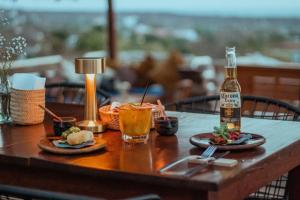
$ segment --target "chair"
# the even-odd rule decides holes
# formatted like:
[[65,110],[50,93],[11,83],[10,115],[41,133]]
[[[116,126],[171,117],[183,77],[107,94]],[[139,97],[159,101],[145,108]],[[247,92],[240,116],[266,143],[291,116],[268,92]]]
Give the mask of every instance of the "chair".
[[[47,84],[46,87],[46,102],[53,102],[66,103],[79,104],[83,104],[84,102],[85,90],[85,85],[81,83],[80,83],[61,82],[63,83],[57,83]],[[97,89],[96,92],[97,99],[100,105],[100,107],[109,104],[111,99],[110,98],[110,94],[100,89]]]
[[59,200],[75,200],[73,199],[80,200],[105,200],[102,198],[97,198],[85,196],[70,194],[58,192],[48,191],[44,190],[27,188],[23,187],[8,185],[6,185],[0,184],[0,199],[7,200]]
[[[87,196],[78,195],[65,193],[49,191],[45,190],[35,189],[17,186],[8,185],[0,184],[0,199],[3,200],[76,200],[104,200],[104,198],[89,197]],[[159,196],[155,194],[148,194],[146,195],[132,197],[124,199],[122,200],[160,200]]]
[[[300,121],[300,109],[285,102],[279,100],[271,99],[266,97],[252,96],[242,96],[242,115],[245,117],[257,118],[268,119],[281,120]],[[219,95],[213,95],[211,96],[202,96],[194,97],[184,100],[179,101],[166,105],[166,109],[170,110],[198,113],[219,114],[220,110],[219,109]]]
[[148,194],[146,195],[134,197],[132,197],[124,199],[122,200],[159,200],[161,199],[158,195],[154,194]]
[[[300,121],[300,109],[285,102],[279,100],[271,99],[266,97],[250,96],[242,96],[242,116],[246,117],[267,119],[280,120]],[[169,104],[166,105],[166,109],[178,111],[198,113],[219,114],[219,102],[220,98],[219,95],[214,95],[210,96],[203,96],[195,97]],[[287,199],[287,184],[288,176],[289,175],[285,174],[278,179],[272,182],[255,193],[251,194],[247,199],[249,200],[270,199]]]

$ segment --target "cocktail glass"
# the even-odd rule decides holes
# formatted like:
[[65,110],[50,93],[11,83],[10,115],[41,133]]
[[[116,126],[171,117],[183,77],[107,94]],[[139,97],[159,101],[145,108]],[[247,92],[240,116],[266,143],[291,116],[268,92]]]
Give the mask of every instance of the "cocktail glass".
[[152,110],[151,106],[143,105],[126,104],[126,105],[121,106],[119,112],[119,121],[120,129],[122,133],[122,137],[125,142],[132,143],[146,143],[148,139],[152,121]]

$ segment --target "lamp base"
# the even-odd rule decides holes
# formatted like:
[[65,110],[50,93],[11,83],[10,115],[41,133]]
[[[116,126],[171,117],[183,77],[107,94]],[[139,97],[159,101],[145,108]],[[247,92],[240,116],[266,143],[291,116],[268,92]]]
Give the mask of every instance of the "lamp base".
[[77,122],[76,125],[82,129],[94,132],[94,133],[99,132],[97,133],[103,132],[105,131],[105,127],[100,121],[86,120],[82,120],[84,121]]

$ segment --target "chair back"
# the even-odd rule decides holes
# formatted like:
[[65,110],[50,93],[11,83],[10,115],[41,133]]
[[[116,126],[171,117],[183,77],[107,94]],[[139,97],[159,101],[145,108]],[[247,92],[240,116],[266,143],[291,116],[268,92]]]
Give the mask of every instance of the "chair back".
[[[242,116],[246,117],[257,118],[296,121],[300,120],[300,109],[285,102],[278,100],[265,97],[255,96],[242,96]],[[219,95],[214,95],[210,96],[200,96],[191,98],[166,105],[166,109],[171,110],[198,113],[202,113],[219,114],[220,110],[219,108],[220,106],[220,99]]]
[[[57,83],[47,84],[46,87],[46,102],[71,103],[72,104],[84,104],[85,94],[85,85],[82,83],[76,83],[64,82],[62,83]],[[111,95],[106,92],[100,89],[97,89],[96,92],[97,99],[100,106],[103,106],[109,104],[111,100],[110,96]]]

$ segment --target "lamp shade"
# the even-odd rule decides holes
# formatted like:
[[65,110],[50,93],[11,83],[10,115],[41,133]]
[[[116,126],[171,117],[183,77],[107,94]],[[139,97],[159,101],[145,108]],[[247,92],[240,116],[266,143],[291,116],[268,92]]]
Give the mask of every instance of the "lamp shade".
[[99,74],[104,73],[105,65],[106,65],[106,61],[104,57],[96,57],[94,58],[76,58],[75,61],[75,72],[81,74]]

